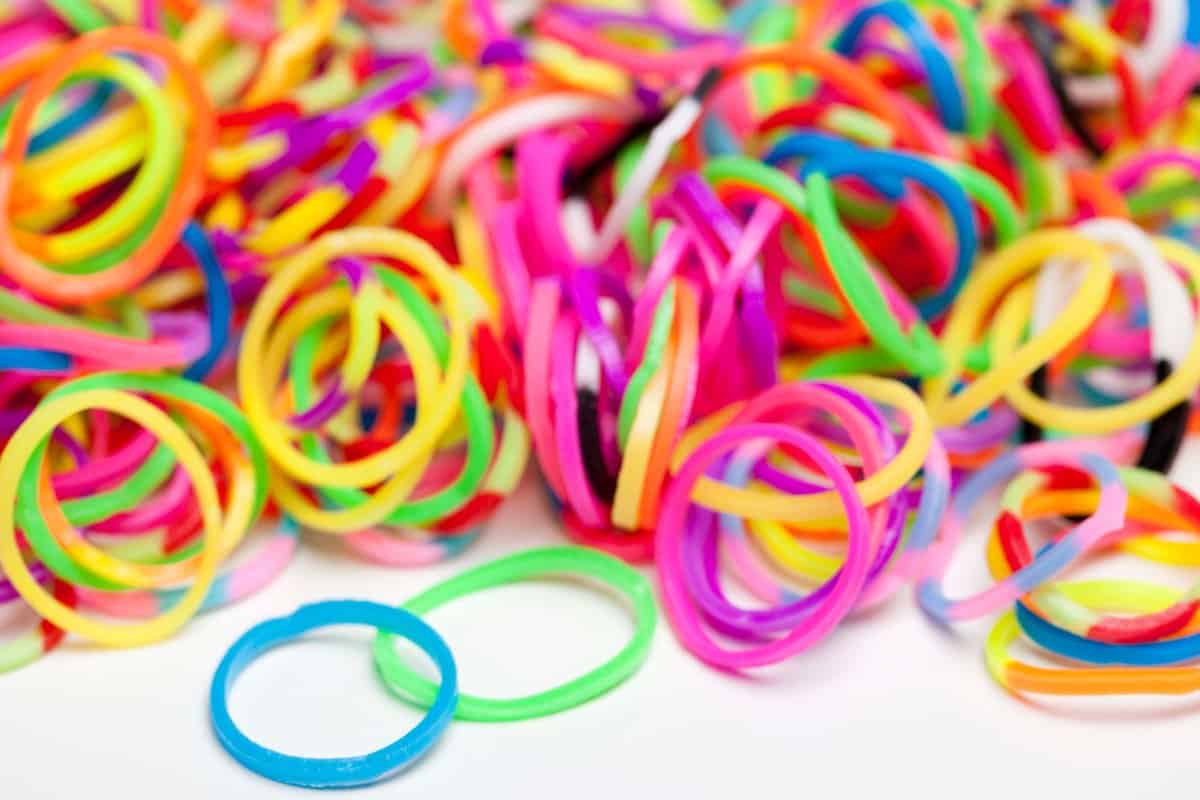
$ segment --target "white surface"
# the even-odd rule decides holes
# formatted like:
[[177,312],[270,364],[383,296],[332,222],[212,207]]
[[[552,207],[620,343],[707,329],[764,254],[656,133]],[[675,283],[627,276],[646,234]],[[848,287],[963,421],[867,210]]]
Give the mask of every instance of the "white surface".
[[[1185,793],[1194,784],[1200,701],[1195,698],[1050,701],[1038,707],[1003,694],[985,672],[981,647],[987,623],[943,632],[926,621],[905,592],[881,610],[851,621],[820,646],[788,664],[744,678],[720,674],[697,663],[678,646],[664,620],[644,670],[604,698],[558,716],[513,725],[454,723],[429,757],[395,780],[354,792],[359,797],[724,798],[763,792],[775,797],[845,797],[847,791],[977,800],[1028,797],[1124,798]],[[290,571],[264,592],[239,605],[196,620],[173,641],[136,651],[99,651],[72,642],[32,667],[0,677],[0,799],[97,798],[196,800],[303,797],[306,791],[273,784],[244,770],[222,751],[208,728],[207,695],[211,675],[224,650],[250,625],[312,600],[351,597],[396,602],[465,567],[517,549],[562,541],[537,493],[528,485],[503,511],[484,539],[457,562],[413,571],[364,565],[309,538]],[[269,746],[315,757],[361,753],[399,737],[417,716],[383,691],[372,672],[367,630],[339,629],[269,654],[248,670],[233,691],[233,713],[247,732]],[[431,615],[457,654],[465,691],[511,697],[574,676],[616,650],[630,629],[624,608],[571,585],[550,582],[500,589],[469,598]],[[984,580],[978,529],[961,552],[950,588],[956,592]],[[1192,488],[1199,458],[1189,456],[1175,475]],[[0,633],[21,621],[0,616]]]

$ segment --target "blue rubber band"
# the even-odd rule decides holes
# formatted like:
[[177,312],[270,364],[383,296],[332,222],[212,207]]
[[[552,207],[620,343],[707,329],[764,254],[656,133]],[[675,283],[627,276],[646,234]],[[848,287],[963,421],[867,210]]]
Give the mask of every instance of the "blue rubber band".
[[[863,149],[850,140],[815,130],[803,130],[787,136],[776,143],[762,160],[769,165],[777,166],[788,160],[798,158],[809,159],[823,157],[836,159],[848,152],[859,152]],[[895,201],[901,198],[905,191],[901,178],[894,174],[871,174],[862,176],[864,181],[888,200]]]
[[957,132],[965,131],[966,123],[965,103],[953,66],[924,22],[909,6],[898,0],[886,0],[881,3],[859,10],[837,37],[833,46],[838,55],[847,56],[852,53],[870,22],[880,15],[892,22],[908,38],[925,67],[929,86],[941,120],[947,129]]
[[975,258],[978,245],[978,237],[972,206],[962,187],[939,168],[923,160],[891,151],[859,149],[841,151],[834,157],[815,157],[805,165],[801,175],[802,179],[812,172],[821,172],[831,179],[839,176],[852,175],[860,177],[885,173],[917,181],[939,196],[946,208],[955,227],[957,243],[957,259],[951,279],[944,291],[916,302],[917,309],[925,320],[934,319],[946,310],[956,297],[964,284]]
[[232,328],[232,297],[230,288],[207,234],[198,224],[192,221],[184,229],[182,241],[192,254],[205,279],[205,290],[209,321],[209,346],[205,353],[188,367],[183,377],[196,381],[203,381],[213,369],[226,348]]
[[1145,643],[1119,644],[1095,641],[1058,627],[1035,613],[1022,602],[1017,603],[1016,618],[1024,634],[1032,641],[1047,650],[1073,660],[1085,663],[1136,666],[1166,666],[1200,658],[1200,633],[1178,638]]
[[[457,671],[451,651],[438,633],[419,617],[402,609],[366,601],[332,600],[303,606],[289,616],[261,622],[242,635],[226,653],[214,675],[210,692],[211,718],[215,734],[225,750],[247,769],[277,782],[310,788],[349,788],[368,785],[394,775],[410,765],[432,747],[451,720],[458,700]],[[400,739],[367,755],[335,758],[307,758],[283,754],[255,743],[239,730],[228,711],[228,693],[235,679],[257,656],[318,628],[347,624],[364,625],[387,631],[413,642],[434,661],[442,681],[435,701],[419,724]]]
[[22,347],[0,347],[0,370],[21,370],[37,372],[43,372],[62,373],[70,370],[72,362],[69,356],[62,353]]
[[1185,41],[1189,44],[1195,46],[1200,46],[1200,0],[1189,0],[1187,10],[1188,17],[1185,32]]

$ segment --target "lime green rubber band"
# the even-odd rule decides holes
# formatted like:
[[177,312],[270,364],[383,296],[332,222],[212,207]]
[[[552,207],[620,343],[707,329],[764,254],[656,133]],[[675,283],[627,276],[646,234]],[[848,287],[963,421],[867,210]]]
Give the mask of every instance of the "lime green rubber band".
[[1010,149],[1016,163],[1027,210],[1027,223],[1031,229],[1041,226],[1048,213],[1049,189],[1045,181],[1045,176],[1035,154],[1020,128],[1005,109],[1001,108],[996,111],[996,129],[1004,145]]
[[58,14],[60,18],[78,33],[84,33],[109,26],[112,24],[104,14],[83,0],[45,0],[47,5]]
[[919,377],[936,374],[942,370],[942,357],[936,341],[924,322],[917,320],[906,335],[890,310],[884,295],[869,271],[865,260],[854,241],[845,233],[835,211],[831,186],[827,177],[820,173],[813,173],[806,180],[805,187],[812,218],[841,292],[876,344]]
[[[515,721],[550,715],[578,706],[609,691],[633,675],[645,661],[657,626],[657,610],[651,586],[644,576],[618,559],[597,551],[575,547],[553,547],[522,552],[472,569],[421,593],[404,604],[404,608],[421,616],[452,601],[482,590],[532,579],[563,575],[596,580],[625,597],[631,604],[636,628],[629,642],[610,660],[582,676],[552,689],[522,698],[506,699],[488,699],[461,693],[455,715],[458,719],[491,722]],[[377,669],[386,686],[401,699],[423,706],[432,704],[438,687],[406,665],[396,651],[391,634],[381,631],[374,640],[373,651]]]
[[[119,84],[133,95],[145,112],[148,125],[146,156],[127,190],[97,218],[78,230],[53,235],[47,239],[47,247],[52,251],[70,252],[72,260],[77,262],[96,255],[125,239],[139,227],[139,222],[148,218],[158,200],[164,198],[175,178],[183,147],[182,135],[163,91],[149,74],[131,62],[108,56],[101,65],[75,74],[78,80],[108,80]],[[103,174],[105,156],[81,162],[77,169],[60,177],[62,182],[77,180],[88,186],[96,183],[89,176],[99,170]]]
[[939,160],[934,162],[963,186],[964,191],[987,212],[994,225],[998,245],[1002,246],[1015,240],[1026,232],[1026,225],[1013,199],[1003,185],[986,173],[968,164]]
[[1136,217],[1146,216],[1163,210],[1176,202],[1200,196],[1200,183],[1190,179],[1141,191],[1128,197],[1127,202],[1130,213]]
[[[255,476],[255,495],[247,525],[252,525],[261,513],[267,498],[268,471],[265,452],[240,411],[230,400],[204,385],[169,374],[99,373],[64,384],[46,396],[45,400],[91,389],[110,389],[165,396],[181,400],[215,415],[243,445],[249,457]],[[112,591],[127,588],[101,577],[74,562],[51,533],[41,514],[38,500],[39,468],[43,461],[47,441],[43,441],[34,452],[21,477],[17,513],[20,526],[37,556],[55,575],[72,583],[102,590]],[[63,503],[63,510],[71,524],[86,524],[106,517],[105,510],[115,513],[133,508],[162,482],[174,466],[174,458],[168,449],[161,446],[118,488],[104,493]],[[201,544],[195,543],[174,552],[155,563],[171,563],[185,559],[199,550]],[[162,450],[167,454],[164,465]]]

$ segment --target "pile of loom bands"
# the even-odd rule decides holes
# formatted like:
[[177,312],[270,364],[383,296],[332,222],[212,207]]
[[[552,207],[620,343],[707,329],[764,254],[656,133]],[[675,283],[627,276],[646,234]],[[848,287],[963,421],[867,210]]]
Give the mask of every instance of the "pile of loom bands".
[[[1072,581],[1071,571],[1117,555],[1183,567],[1199,564],[1200,503],[1167,477],[1190,430],[1200,374],[1200,254],[1200,2],[1189,0],[990,1],[448,0],[426,4],[357,0],[13,0],[0,9],[0,513],[0,603],[27,602],[42,620],[30,634],[0,645],[0,671],[29,663],[71,634],[111,646],[146,644],[173,634],[195,613],[246,597],[283,573],[304,532],[336,536],[352,554],[383,564],[417,567],[457,555],[479,536],[532,461],[566,538],[656,571],[664,612],[682,645],[704,662],[727,670],[766,666],[810,649],[854,613],[913,587],[919,606],[940,624],[1002,613],[985,649],[991,673],[1014,693],[1183,693],[1196,690],[1198,590],[1113,579]],[[380,626],[440,655],[441,693],[402,664],[383,635],[374,652],[389,690],[435,709],[418,753],[453,716],[499,720],[555,712],[615,686],[645,658],[654,621],[632,576],[580,549],[482,567],[409,602],[417,614],[495,582],[596,568],[634,601],[638,627],[631,644],[596,674],[514,705],[458,696],[441,640],[402,613],[350,603],[267,623],[234,649],[246,654],[336,620]],[[944,584],[970,520],[993,488],[1004,494],[984,553],[996,585],[954,600]],[[274,757],[231,728],[221,739],[242,763],[265,771]],[[1078,666],[1048,671],[1008,655],[1016,638]],[[304,785],[338,785],[294,763],[271,777]],[[214,720],[219,713],[240,661],[214,683]],[[385,758],[347,782],[378,780],[400,766]]]

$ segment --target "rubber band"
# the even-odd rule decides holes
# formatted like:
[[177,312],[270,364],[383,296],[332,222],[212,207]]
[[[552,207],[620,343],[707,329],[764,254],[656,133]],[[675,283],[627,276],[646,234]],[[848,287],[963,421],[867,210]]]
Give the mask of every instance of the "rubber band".
[[[209,703],[213,728],[222,747],[247,769],[277,782],[311,788],[347,788],[367,785],[383,780],[411,764],[434,745],[450,721],[458,699],[456,666],[452,655],[442,638],[419,618],[406,611],[363,601],[341,600],[305,605],[291,615],[259,623],[240,637],[226,653],[213,676]],[[235,680],[258,655],[300,637],[314,629],[335,625],[356,623],[376,627],[399,635],[419,646],[436,664],[442,682],[430,709],[418,725],[400,739],[365,756],[344,758],[304,758],[280,753],[253,742],[237,727],[228,710],[228,694]]]
[[[1126,494],[1115,467],[1101,453],[1103,449],[1092,442],[1092,451],[1084,450],[1085,444],[1076,440],[1028,445],[1005,454],[974,474],[956,493],[943,521],[938,546],[934,549],[918,586],[918,599],[923,609],[935,619],[945,622],[974,618],[991,612],[1030,592],[1078,559],[1103,536],[1121,527],[1125,518]],[[1072,529],[1031,563],[987,589],[963,600],[950,600],[941,588],[942,579],[958,543],[968,512],[989,487],[1025,469],[1052,465],[1068,466],[1085,471],[1100,486],[1101,498],[1094,514]]]
[[34,114],[40,103],[67,75],[73,67],[91,55],[114,49],[130,50],[160,58],[180,80],[194,114],[191,131],[174,191],[170,193],[153,232],[125,261],[92,275],[63,275],[42,265],[19,249],[12,235],[10,224],[0,225],[0,250],[6,274],[42,298],[67,304],[99,300],[117,295],[141,281],[158,263],[180,232],[199,199],[201,175],[213,135],[212,112],[198,76],[168,41],[135,29],[109,28],[85,35],[60,51],[51,64],[22,92],[10,124],[0,171],[0,206],[8,207],[16,178],[13,170],[27,148]]
[[[138,397],[106,389],[92,389],[58,397],[38,407],[22,427],[14,434],[0,459],[0,475],[4,476],[0,512],[0,565],[22,596],[44,619],[62,629],[110,646],[137,646],[165,638],[187,622],[202,602],[214,577],[220,555],[221,519],[217,510],[221,507],[207,466],[198,450],[163,412]],[[31,456],[37,445],[60,420],[87,408],[100,408],[122,413],[148,428],[173,450],[191,479],[203,520],[204,548],[190,588],[174,607],[153,619],[133,625],[117,626],[88,619],[71,610],[38,584],[25,565],[15,538],[13,513],[17,506],[18,471]]]
[[[637,572],[613,557],[580,548],[558,547],[525,551],[477,567],[429,589],[406,602],[402,608],[422,616],[445,604],[481,590],[535,578],[563,575],[589,578],[622,595],[632,606],[635,628],[632,638],[617,654],[600,666],[562,685],[526,697],[496,700],[462,694],[454,713],[458,719],[491,722],[515,721],[556,714],[582,704],[609,691],[632,676],[646,659],[657,623],[657,613],[648,581]],[[391,633],[382,629],[374,642],[373,653],[378,671],[390,691],[423,707],[431,704],[437,691],[435,684],[412,670],[396,652]]]

